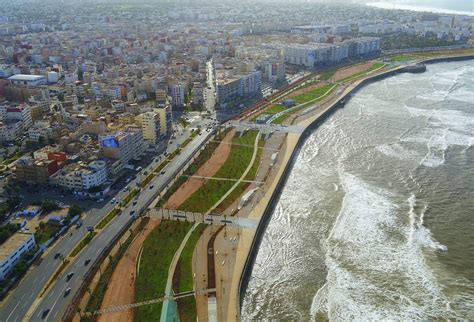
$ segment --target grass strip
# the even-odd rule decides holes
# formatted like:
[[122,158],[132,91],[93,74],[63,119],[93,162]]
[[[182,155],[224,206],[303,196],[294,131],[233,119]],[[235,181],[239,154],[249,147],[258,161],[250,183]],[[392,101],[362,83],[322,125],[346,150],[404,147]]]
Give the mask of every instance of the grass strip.
[[319,99],[325,95],[333,86],[332,84],[327,84],[325,85],[317,88],[306,93],[303,93],[293,98],[298,104],[302,104],[311,101],[315,101]]
[[[253,145],[258,132],[257,130],[250,130],[240,137],[235,137],[232,142],[234,143],[231,148],[230,154],[228,158],[222,166],[216,173],[214,177],[220,178],[237,179],[243,174],[252,158],[253,152]],[[201,212],[205,212],[221,198],[236,182],[231,181],[208,180],[183,203],[179,208],[179,210]]]
[[52,284],[56,282],[59,276],[65,268],[69,265],[70,261],[69,259],[64,259],[61,265],[56,271],[52,277],[51,277],[46,286],[45,286],[40,294],[40,297],[42,297],[46,291]]
[[70,254],[69,256],[71,257],[75,257],[86,245],[90,243],[90,242],[97,234],[95,231],[94,232],[90,232],[85,236],[73,250]]
[[135,188],[129,192],[125,198],[124,198],[120,204],[121,207],[126,207],[130,202],[140,191],[140,189],[136,188]]
[[115,208],[109,212],[95,227],[97,229],[102,229],[117,215],[121,212],[121,210],[117,208]]
[[192,272],[192,259],[193,253],[199,239],[206,227],[206,226],[200,223],[192,233],[181,253],[180,260],[180,270],[174,273],[179,275],[179,285],[172,288],[178,293],[189,291],[191,291],[194,289]]
[[[171,262],[183,239],[192,226],[192,223],[171,221],[162,221],[150,234],[144,242],[143,249],[140,261],[140,273],[135,280],[135,302],[139,302],[158,298],[164,296],[169,269]],[[134,313],[134,321],[157,321],[161,314],[162,302],[135,308]]]

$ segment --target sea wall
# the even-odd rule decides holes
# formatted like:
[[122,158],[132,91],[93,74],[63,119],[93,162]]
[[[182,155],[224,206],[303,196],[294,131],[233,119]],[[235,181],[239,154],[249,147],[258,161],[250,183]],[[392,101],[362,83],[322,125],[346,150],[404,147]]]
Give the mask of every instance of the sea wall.
[[[359,81],[350,91],[348,91],[329,106],[321,115],[316,118],[308,125],[299,138],[297,144],[292,152],[289,160],[284,166],[283,174],[279,178],[275,189],[266,206],[258,225],[239,282],[239,307],[242,306],[243,301],[249,280],[262,238],[278,202],[282,191],[285,186],[287,181],[301,148],[312,133],[321,124],[339,108],[343,107],[350,97],[366,86],[372,83],[401,73],[408,72],[402,65],[401,67],[371,76]],[[463,55],[465,56],[442,57],[423,60],[422,63],[428,64],[446,62],[469,60],[474,59],[474,55]]]

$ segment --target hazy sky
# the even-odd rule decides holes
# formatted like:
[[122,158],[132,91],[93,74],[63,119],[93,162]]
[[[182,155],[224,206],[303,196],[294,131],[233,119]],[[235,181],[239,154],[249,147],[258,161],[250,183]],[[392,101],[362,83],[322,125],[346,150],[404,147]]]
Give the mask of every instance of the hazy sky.
[[400,4],[413,5],[425,7],[441,8],[445,9],[463,11],[474,11],[474,0],[392,0],[372,1],[368,0],[365,2],[387,2]]

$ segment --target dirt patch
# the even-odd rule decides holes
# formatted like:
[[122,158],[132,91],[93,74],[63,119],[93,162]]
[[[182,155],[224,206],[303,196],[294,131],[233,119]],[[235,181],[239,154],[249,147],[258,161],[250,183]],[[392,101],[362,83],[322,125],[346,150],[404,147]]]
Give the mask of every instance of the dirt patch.
[[[145,239],[160,222],[159,220],[155,220],[151,219],[147,224],[131,243],[129,248],[119,262],[113,273],[109,283],[102,303],[101,309],[125,304],[130,304],[134,302],[134,288],[135,272],[140,251],[140,250]],[[108,321],[119,322],[124,322],[133,321],[133,310],[124,310],[124,311],[105,313],[98,318],[98,321],[104,322]]]
[[338,81],[342,79],[346,78],[352,75],[366,70],[370,68],[373,64],[372,60],[371,62],[364,63],[353,66],[346,68],[338,70],[331,79],[332,80]]
[[[231,141],[236,131],[230,131],[224,138],[212,155],[198,170],[194,175],[204,177],[211,177],[220,169],[227,159],[230,154],[231,146]],[[163,208],[176,209],[185,201],[207,181],[206,179],[194,178],[190,178],[168,199]]]
[[325,85],[324,83],[316,83],[307,87],[297,90],[293,92],[287,97],[292,98],[293,98],[299,95],[304,94],[316,89]]

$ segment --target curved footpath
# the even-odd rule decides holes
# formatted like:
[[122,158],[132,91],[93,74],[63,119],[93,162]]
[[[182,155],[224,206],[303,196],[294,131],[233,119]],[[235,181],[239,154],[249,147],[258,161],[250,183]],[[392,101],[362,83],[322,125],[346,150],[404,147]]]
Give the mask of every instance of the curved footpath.
[[[339,96],[336,100],[327,106],[316,110],[314,114],[301,121],[297,125],[306,129],[301,133],[288,133],[286,140],[280,153],[282,157],[282,162],[277,175],[277,180],[273,181],[267,192],[264,196],[258,203],[248,217],[260,221],[257,230],[243,230],[237,249],[236,256],[236,261],[233,274],[230,293],[230,302],[228,306],[227,317],[229,321],[233,320],[237,321],[240,320],[240,309],[254,261],[257,254],[259,245],[262,237],[280,194],[285,184],[287,177],[300,148],[312,131],[337,108],[342,105],[344,100],[366,85],[390,76],[405,72],[405,66],[399,66],[389,70],[363,78],[348,86]],[[429,64],[433,63],[466,60],[474,59],[474,55],[459,55],[455,56],[440,57],[424,59],[416,62]]]

